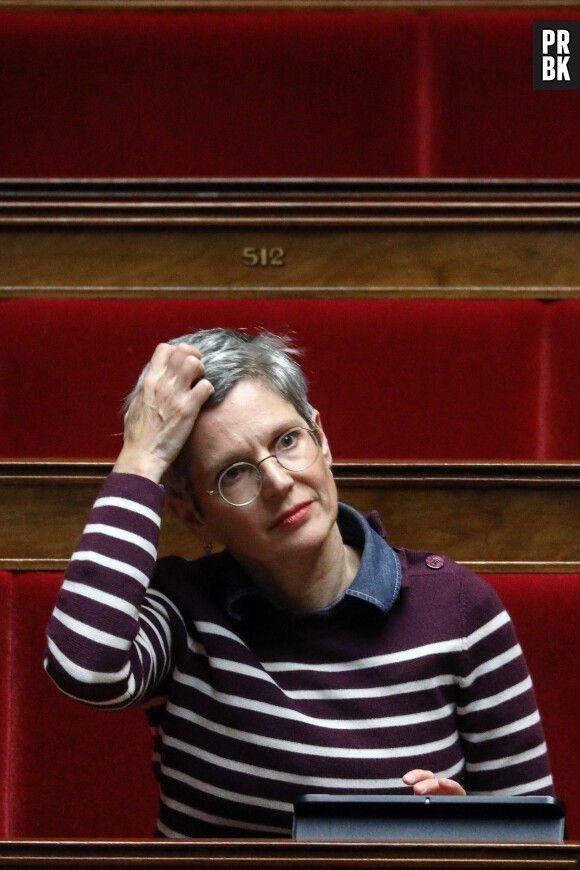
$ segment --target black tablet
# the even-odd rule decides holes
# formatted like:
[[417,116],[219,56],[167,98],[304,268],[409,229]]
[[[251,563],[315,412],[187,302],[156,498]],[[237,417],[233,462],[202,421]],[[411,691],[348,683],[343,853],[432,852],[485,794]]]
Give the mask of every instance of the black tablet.
[[298,840],[338,839],[343,840],[388,840],[402,842],[416,841],[487,842],[558,842],[565,840],[565,806],[558,798],[537,796],[523,797],[432,796],[336,795],[313,794],[300,797],[294,805],[293,837]]

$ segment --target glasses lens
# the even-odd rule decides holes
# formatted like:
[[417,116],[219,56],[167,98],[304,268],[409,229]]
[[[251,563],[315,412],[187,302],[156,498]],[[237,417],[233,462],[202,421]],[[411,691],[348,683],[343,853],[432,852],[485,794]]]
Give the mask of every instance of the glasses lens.
[[223,471],[218,479],[218,489],[223,499],[233,505],[240,506],[251,503],[258,495],[261,487],[261,478],[258,469],[250,463],[241,462],[233,465]]
[[313,464],[319,454],[319,444],[311,431],[304,428],[297,428],[287,432],[279,438],[276,444],[275,453],[277,460],[281,466],[291,471],[303,471]]

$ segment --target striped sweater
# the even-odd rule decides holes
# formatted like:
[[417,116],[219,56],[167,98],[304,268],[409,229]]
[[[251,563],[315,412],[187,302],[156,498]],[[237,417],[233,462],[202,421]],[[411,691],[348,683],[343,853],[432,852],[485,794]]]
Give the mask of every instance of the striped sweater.
[[302,793],[408,793],[400,777],[417,766],[460,781],[471,794],[554,794],[545,745],[530,678],[511,623],[493,590],[483,580],[449,560],[410,550],[396,550],[402,587],[388,612],[359,597],[345,596],[336,606],[314,614],[296,615],[276,608],[262,597],[248,595],[238,600],[236,613],[224,603],[239,567],[226,552],[190,562],[177,557],[157,560],[156,549],[164,499],[163,488],[134,475],[112,474],[107,480],[69,566],[48,630],[46,669],[63,692],[91,705],[116,710],[143,704],[154,736],[154,768],[160,784],[158,837],[289,836],[293,801]]

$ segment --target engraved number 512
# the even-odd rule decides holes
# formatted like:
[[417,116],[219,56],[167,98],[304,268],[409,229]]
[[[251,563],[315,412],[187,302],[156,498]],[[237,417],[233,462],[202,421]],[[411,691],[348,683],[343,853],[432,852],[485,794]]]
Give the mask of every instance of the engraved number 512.
[[285,253],[284,249],[279,247],[271,248],[264,248],[248,247],[243,250],[243,261],[245,265],[252,267],[263,266],[261,267],[274,266],[280,267],[285,265]]

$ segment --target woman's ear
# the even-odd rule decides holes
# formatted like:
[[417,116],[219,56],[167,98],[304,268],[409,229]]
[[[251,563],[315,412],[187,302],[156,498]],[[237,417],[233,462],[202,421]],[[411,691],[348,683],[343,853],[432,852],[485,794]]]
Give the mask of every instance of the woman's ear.
[[182,522],[203,542],[207,539],[207,533],[205,529],[205,521],[201,512],[193,499],[185,499],[177,497],[168,497],[166,501],[169,508],[178,518]]
[[313,420],[318,431],[320,441],[321,451],[330,468],[332,465],[332,456],[329,444],[322,426],[320,414],[316,409],[313,409]]

